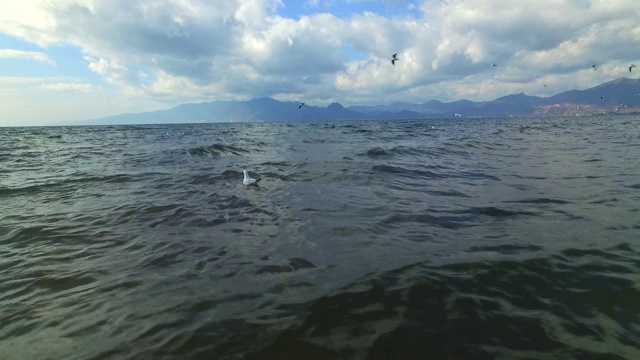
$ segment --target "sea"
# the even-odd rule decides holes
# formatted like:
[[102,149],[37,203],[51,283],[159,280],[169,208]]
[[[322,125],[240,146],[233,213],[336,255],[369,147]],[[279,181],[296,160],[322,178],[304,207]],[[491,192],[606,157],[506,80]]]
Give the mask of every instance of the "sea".
[[[640,116],[601,116],[581,117],[255,123],[0,128],[0,360],[87,359],[305,359],[640,359]],[[254,186],[243,186],[243,169],[259,181]]]

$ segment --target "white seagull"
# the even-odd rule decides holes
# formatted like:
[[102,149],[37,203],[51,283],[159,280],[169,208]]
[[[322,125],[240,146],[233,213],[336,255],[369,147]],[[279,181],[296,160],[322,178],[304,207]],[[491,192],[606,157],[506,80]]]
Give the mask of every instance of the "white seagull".
[[244,185],[248,185],[255,184],[261,179],[255,179],[250,177],[247,170],[243,170],[244,177],[243,182]]

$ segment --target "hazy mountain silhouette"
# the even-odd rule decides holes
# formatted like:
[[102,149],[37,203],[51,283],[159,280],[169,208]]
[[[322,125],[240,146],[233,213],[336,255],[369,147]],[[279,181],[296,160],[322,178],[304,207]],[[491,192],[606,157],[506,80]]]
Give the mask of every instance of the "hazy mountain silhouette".
[[299,109],[299,102],[283,102],[268,98],[259,98],[246,101],[217,101],[192,104],[184,104],[168,110],[131,114],[124,114],[80,122],[84,124],[142,124],[165,123],[230,122],[250,122],[263,121],[268,122],[291,121],[326,121],[356,119],[407,119],[448,118],[457,113],[465,117],[544,116],[557,115],[586,115],[605,112],[640,112],[640,79],[619,78],[585,90],[574,90],[563,92],[547,98],[517,94],[508,95],[491,101],[479,102],[464,100],[447,103],[435,100],[419,104],[396,102],[386,105],[344,107],[337,102],[325,107],[307,105]]
[[[630,106],[640,107],[640,79],[619,78],[615,80],[607,82],[583,91],[573,90],[561,93],[548,98],[551,102],[558,103],[572,103],[593,104],[603,106],[616,106],[621,103]],[[606,96],[602,100],[601,96]]]

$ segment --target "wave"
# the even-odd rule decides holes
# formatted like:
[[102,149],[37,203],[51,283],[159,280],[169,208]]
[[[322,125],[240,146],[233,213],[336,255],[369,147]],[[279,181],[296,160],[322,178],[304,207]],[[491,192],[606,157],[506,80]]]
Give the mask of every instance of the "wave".
[[505,255],[511,255],[515,254],[535,252],[545,250],[542,246],[537,245],[525,244],[500,244],[502,245],[480,246],[472,246],[466,251],[471,253],[476,252],[493,252]]
[[187,184],[194,185],[211,184],[220,181],[231,181],[236,180],[240,181],[243,177],[242,171],[226,170],[221,173],[216,173],[196,174],[192,174]]
[[415,156],[417,157],[423,155],[423,151],[417,148],[401,146],[397,146],[390,149],[386,149],[378,147],[374,147],[367,150],[363,155],[372,158],[391,158],[396,156],[400,157],[405,156]]
[[[253,346],[247,359],[302,357],[307,353],[319,354],[324,358],[384,359],[476,359],[517,358],[540,359],[556,358],[571,359],[596,358],[629,359],[640,357],[640,330],[636,325],[640,320],[635,299],[640,298],[640,289],[633,285],[637,265],[633,260],[639,254],[619,249],[608,251],[588,251],[571,249],[549,257],[534,258],[520,262],[507,261],[470,262],[445,265],[435,265],[425,262],[403,267],[384,273],[367,276],[329,294],[304,305],[295,325],[281,331],[266,344]],[[330,346],[325,340],[329,335],[332,340]],[[534,247],[530,248],[525,246],[525,250],[539,251]]]
[[430,171],[424,170],[411,170],[400,166],[388,165],[375,165],[371,167],[373,171],[378,173],[399,174],[409,178],[435,179],[441,179],[446,177],[446,175],[442,173],[438,173]]
[[571,202],[565,200],[542,197],[543,198],[533,198],[529,199],[517,200],[503,201],[506,203],[513,203],[534,204],[571,204]]
[[[0,133],[0,225],[0,327],[0,342],[14,345],[25,358],[95,359],[128,358],[224,359],[314,358],[341,359],[419,358],[468,359],[520,358],[541,359],[640,358],[638,301],[639,237],[638,170],[628,166],[636,128],[611,121],[566,121],[568,131],[551,129],[556,120],[506,120],[439,121],[442,131],[431,131],[429,122],[336,122],[336,130],[303,124],[219,124],[140,127],[73,127],[30,136],[31,129]],[[534,139],[518,132],[517,124],[550,123],[545,132],[530,131]],[[242,169],[264,179],[257,188],[242,186]],[[620,146],[612,138],[617,134],[630,134]],[[588,167],[583,159],[603,159]],[[594,175],[605,176],[608,181],[592,181]],[[609,133],[603,138],[600,129],[606,123]],[[0,345],[0,359],[10,352]],[[567,168],[573,158],[582,166]],[[60,133],[63,139],[45,138]]]
[[242,148],[229,145],[217,144],[212,144],[214,145],[196,147],[188,150],[188,154],[195,156],[211,156],[216,157],[226,155],[234,155],[239,156],[245,154],[250,153],[250,151]]
[[436,227],[448,229],[459,229],[472,226],[474,225],[470,218],[466,217],[445,215],[441,216],[426,214],[396,214],[388,217],[380,224],[383,228],[387,228],[396,226],[407,223],[412,223],[416,224],[429,225]]
[[[429,180],[452,179],[475,180],[484,180],[499,181],[501,180],[497,177],[478,170],[472,171],[446,171],[446,168],[438,165],[422,165],[417,168],[413,168],[411,169],[397,165],[391,165],[386,164],[382,165],[376,165],[372,166],[372,171],[375,173],[397,174],[403,177],[412,179]],[[435,171],[425,170],[427,169],[431,169]]]
[[136,181],[136,177],[128,174],[114,174],[116,175],[98,176],[88,176],[68,179],[42,184],[22,186],[23,187],[0,187],[0,198],[5,197],[21,195],[30,195],[43,192],[53,191],[57,191],[69,188],[73,191],[76,186],[83,184],[94,183],[119,184],[124,183],[128,183]]
[[276,264],[262,266],[257,270],[255,272],[256,275],[265,274],[273,274],[290,272],[298,270],[316,268],[317,266],[308,260],[303,258],[292,258],[288,260],[287,264],[281,265],[274,265]]
[[534,212],[528,211],[513,210],[490,206],[486,207],[472,207],[462,210],[454,211],[454,213],[459,214],[467,214],[480,215],[500,218],[520,216],[538,216],[539,214]]

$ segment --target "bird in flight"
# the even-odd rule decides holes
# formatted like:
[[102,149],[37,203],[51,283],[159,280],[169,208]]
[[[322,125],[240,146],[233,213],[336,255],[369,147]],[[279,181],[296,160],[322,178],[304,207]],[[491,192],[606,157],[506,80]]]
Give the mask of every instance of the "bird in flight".
[[632,63],[629,67],[629,72],[633,71],[632,70],[632,68],[637,67],[633,64]]
[[299,105],[299,109],[306,104],[303,102]]
[[397,53],[396,53],[392,55],[392,61],[391,59],[392,65],[395,65],[395,61],[400,60],[397,57]]

